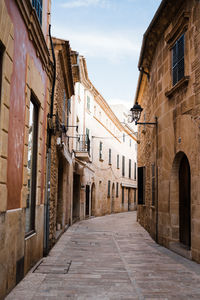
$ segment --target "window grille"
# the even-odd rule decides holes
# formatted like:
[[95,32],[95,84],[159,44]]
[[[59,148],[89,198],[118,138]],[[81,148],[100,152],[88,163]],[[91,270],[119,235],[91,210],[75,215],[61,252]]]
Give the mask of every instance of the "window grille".
[[42,0],[32,0],[32,6],[35,8],[36,12],[37,15],[39,20],[40,24],[42,24]]
[[184,77],[184,35],[182,35],[176,42],[172,49],[172,67],[173,85],[174,85]]

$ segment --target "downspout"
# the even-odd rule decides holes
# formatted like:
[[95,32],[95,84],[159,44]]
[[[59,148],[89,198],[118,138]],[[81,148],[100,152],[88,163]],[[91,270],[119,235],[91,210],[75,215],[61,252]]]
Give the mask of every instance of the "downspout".
[[146,74],[149,81],[150,78],[150,74],[149,73],[145,71],[143,67],[138,67],[139,71],[145,74],[145,76]]
[[158,234],[159,228],[158,226],[159,218],[158,201],[158,128],[157,117],[156,119],[156,241],[158,244]]
[[48,133],[47,140],[47,156],[46,177],[46,189],[45,193],[44,214],[44,255],[47,255],[49,251],[49,218],[50,198],[50,188],[51,168],[51,144],[52,130],[52,126],[54,99],[55,84],[56,78],[56,62],[54,48],[52,39],[51,34],[51,25],[49,25],[49,31],[50,43],[52,52],[53,64],[53,79],[51,96],[50,109],[50,114],[48,114],[47,135]]

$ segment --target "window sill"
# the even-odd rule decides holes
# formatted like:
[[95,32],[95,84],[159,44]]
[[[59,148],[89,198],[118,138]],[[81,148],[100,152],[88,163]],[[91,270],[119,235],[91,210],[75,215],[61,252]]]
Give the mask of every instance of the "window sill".
[[171,98],[174,94],[175,93],[179,90],[183,88],[185,86],[187,86],[190,78],[189,76],[184,76],[180,81],[173,86],[170,90],[165,93],[165,95],[167,98]]
[[103,162],[105,160],[103,158],[99,158],[99,161]]
[[29,232],[25,234],[25,240],[27,240],[31,238],[36,235],[36,232],[32,230],[32,231]]

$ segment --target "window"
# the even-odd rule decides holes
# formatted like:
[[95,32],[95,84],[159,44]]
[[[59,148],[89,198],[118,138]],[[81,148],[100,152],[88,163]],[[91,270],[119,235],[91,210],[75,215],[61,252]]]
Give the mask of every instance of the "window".
[[63,111],[62,122],[65,126],[65,116],[66,102],[66,94],[64,90],[63,101]]
[[134,180],[136,180],[136,175],[137,165],[135,161],[134,166]]
[[111,166],[111,149],[109,149],[109,163]]
[[116,197],[119,197],[119,183],[117,181],[116,186]]
[[111,183],[109,179],[108,182],[108,190],[107,197],[110,197],[110,189]]
[[132,145],[132,140],[130,138],[129,143],[130,148]]
[[125,134],[123,132],[123,142],[125,142]]
[[38,115],[39,109],[33,96],[31,96],[29,115],[29,121],[28,144],[28,162],[27,166],[28,180],[28,186],[27,184],[28,191],[27,195],[26,218],[26,229],[25,227],[26,234],[29,234],[33,232],[35,228],[35,213],[36,193],[37,171],[37,154],[38,126]]
[[87,96],[87,108],[90,112],[90,98],[91,97]]
[[90,133],[88,128],[86,128],[86,139],[87,149],[89,153],[89,147],[88,149],[90,141],[89,140],[89,135]]
[[155,204],[155,164],[152,164],[152,206],[156,205]]
[[42,0],[32,0],[32,6],[35,8],[36,12],[37,15],[39,20],[40,24],[42,24]]
[[99,148],[99,160],[102,160],[103,159],[102,150],[103,143],[101,142],[100,141]]
[[122,156],[122,175],[124,178],[125,174],[125,156]]
[[69,125],[69,115],[71,111],[71,99],[68,99],[67,102],[67,129]]
[[131,178],[131,163],[132,163],[130,158],[129,161],[129,178]]
[[117,155],[117,169],[119,169],[119,155]]
[[145,204],[145,167],[138,167],[138,204]]
[[89,130],[90,129],[86,128],[86,137],[89,138]]
[[184,35],[182,35],[176,42],[172,49],[172,67],[173,85],[174,85],[184,77]]
[[122,187],[122,205],[124,205],[124,187]]

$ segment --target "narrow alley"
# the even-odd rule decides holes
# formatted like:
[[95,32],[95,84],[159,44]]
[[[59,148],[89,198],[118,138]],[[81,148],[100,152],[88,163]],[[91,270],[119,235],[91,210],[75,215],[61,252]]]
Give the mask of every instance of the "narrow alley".
[[13,290],[7,297],[6,300],[53,299],[114,299],[182,299],[200,299],[200,269],[198,264],[188,260],[158,245],[151,239],[149,235],[136,221],[136,212],[129,212],[109,215],[102,217],[92,218],[76,223],[65,232],[51,251],[48,257],[42,259]]

